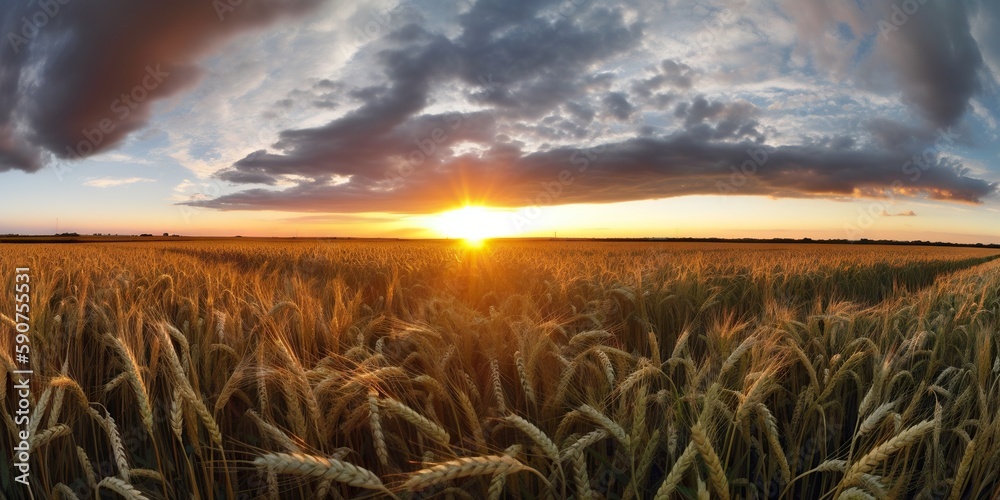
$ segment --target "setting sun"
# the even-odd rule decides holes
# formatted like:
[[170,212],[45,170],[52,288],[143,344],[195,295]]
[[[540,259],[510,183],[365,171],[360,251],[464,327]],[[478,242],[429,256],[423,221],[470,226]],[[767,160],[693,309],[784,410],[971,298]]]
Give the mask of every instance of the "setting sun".
[[479,245],[486,238],[510,235],[509,222],[504,212],[499,211],[480,206],[467,206],[462,208],[442,213],[434,217],[431,224],[433,229],[442,235],[449,238],[460,238],[472,245]]

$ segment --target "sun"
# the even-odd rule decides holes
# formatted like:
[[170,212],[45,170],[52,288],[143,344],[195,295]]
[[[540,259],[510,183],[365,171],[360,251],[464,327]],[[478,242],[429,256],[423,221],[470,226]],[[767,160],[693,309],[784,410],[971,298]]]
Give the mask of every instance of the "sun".
[[461,208],[442,213],[435,216],[432,223],[433,229],[443,236],[450,238],[462,238],[469,246],[481,246],[485,239],[501,236],[509,235],[509,221],[503,212],[480,206],[466,206]]

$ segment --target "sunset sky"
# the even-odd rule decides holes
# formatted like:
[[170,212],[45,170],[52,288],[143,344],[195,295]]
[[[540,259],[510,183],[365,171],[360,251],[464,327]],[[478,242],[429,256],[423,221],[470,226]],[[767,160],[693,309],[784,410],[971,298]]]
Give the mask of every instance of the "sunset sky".
[[[175,233],[187,235],[453,237],[478,236],[683,236],[910,239],[1000,243],[1000,134],[1000,2],[992,0],[665,0],[455,0],[345,2],[316,0],[0,0],[0,233]],[[467,205],[486,207],[439,215]]]

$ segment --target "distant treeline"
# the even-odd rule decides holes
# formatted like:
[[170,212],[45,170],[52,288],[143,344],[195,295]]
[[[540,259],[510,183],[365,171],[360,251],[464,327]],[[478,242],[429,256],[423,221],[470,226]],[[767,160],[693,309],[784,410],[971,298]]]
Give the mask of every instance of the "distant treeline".
[[859,240],[837,239],[818,239],[804,238],[800,239],[786,238],[761,239],[755,238],[668,238],[605,238],[579,239],[591,241],[610,241],[677,242],[706,243],[760,243],[783,244],[795,243],[806,244],[839,244],[872,245],[922,246],[1000,248],[1000,244],[985,244],[981,243],[967,244],[948,242],[935,242],[919,240],[906,241],[890,240],[875,240],[864,238]]

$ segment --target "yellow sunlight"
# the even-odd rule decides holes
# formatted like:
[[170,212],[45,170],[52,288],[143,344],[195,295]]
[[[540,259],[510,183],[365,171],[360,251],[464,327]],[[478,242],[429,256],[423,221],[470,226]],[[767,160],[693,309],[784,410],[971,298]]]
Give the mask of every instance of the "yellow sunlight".
[[509,222],[505,216],[504,212],[494,210],[481,206],[466,206],[461,208],[441,213],[431,219],[431,228],[443,236],[450,238],[461,238],[471,246],[480,246],[484,239],[509,235]]

